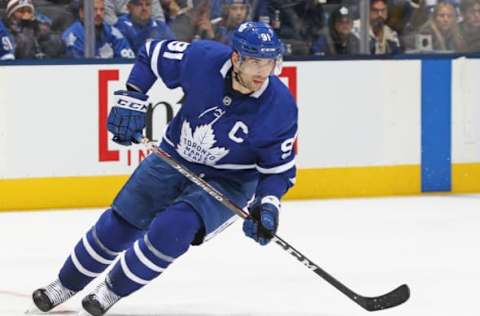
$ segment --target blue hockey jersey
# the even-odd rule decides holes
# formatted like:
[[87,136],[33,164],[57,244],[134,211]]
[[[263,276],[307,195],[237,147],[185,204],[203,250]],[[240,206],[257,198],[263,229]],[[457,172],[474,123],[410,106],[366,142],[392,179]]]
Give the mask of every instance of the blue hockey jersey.
[[[105,23],[103,23],[100,29],[96,28],[95,55],[96,58],[134,58],[135,56],[128,42],[121,32],[116,28]],[[65,43],[68,56],[76,58],[84,58],[84,42],[85,34],[83,25],[80,21],[76,21],[68,28],[64,32],[62,38]]]
[[130,15],[125,15],[120,17],[119,17],[115,27],[121,31],[128,41],[135,54],[137,54],[139,50],[146,41],[148,39],[162,40],[169,39],[175,39],[175,36],[171,30],[168,25],[161,21],[155,21],[152,17],[146,25],[143,25],[133,22]]
[[232,67],[230,59],[232,49],[228,46],[212,41],[196,41],[191,44],[177,41],[149,41],[140,51],[136,62],[130,74],[127,84],[144,92],[148,91],[156,80],[161,79],[168,88],[182,87],[185,95],[180,110],[169,124],[160,146],[176,159],[198,174],[204,174],[206,179],[210,177],[221,177],[237,181],[258,180],[256,196],[274,195],[280,199],[296,179],[295,155],[293,149],[297,131],[297,109],[294,99],[285,85],[276,76],[270,76],[260,90],[248,95],[240,94],[232,90],[230,76]]
[[15,50],[14,43],[13,39],[4,24],[0,21],[0,60],[11,60],[15,59],[14,52]]

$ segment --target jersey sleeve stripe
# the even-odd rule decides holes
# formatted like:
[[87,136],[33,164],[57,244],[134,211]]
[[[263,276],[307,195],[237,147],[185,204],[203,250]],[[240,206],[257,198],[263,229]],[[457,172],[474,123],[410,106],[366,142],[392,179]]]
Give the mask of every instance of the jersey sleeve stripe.
[[267,174],[277,174],[282,173],[294,167],[296,162],[295,159],[294,159],[289,162],[285,164],[271,168],[265,168],[258,166],[257,165],[257,169],[260,173]]
[[145,44],[146,52],[147,52],[147,56],[150,57],[150,51],[152,40],[147,40]]
[[151,68],[153,72],[156,76],[158,78],[160,78],[158,71],[158,60],[160,55],[160,51],[164,42],[165,41],[160,41],[162,42],[157,43],[155,47],[154,48],[151,59],[150,58],[151,64]]

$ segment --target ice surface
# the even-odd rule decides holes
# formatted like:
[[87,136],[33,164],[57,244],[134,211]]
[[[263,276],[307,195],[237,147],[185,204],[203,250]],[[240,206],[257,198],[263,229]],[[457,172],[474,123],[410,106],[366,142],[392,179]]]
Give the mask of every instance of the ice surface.
[[[282,210],[279,235],[325,270],[360,294],[370,296],[383,294],[406,282],[412,290],[412,298],[402,306],[375,313],[387,316],[480,316],[478,287],[480,280],[480,195],[448,195],[444,196],[304,201],[285,202]],[[353,316],[370,314],[352,302],[332,286],[306,268],[275,244],[263,247],[244,237],[239,220],[222,234],[200,247],[194,247],[151,284],[115,305],[107,315],[162,316],[215,316],[220,315],[243,316]],[[36,288],[53,280],[62,264],[76,242],[92,225],[102,210],[65,210],[59,211],[16,212],[0,213],[0,316],[22,315],[30,306],[30,293]],[[82,292],[56,310],[52,315],[75,315],[80,308],[80,300],[87,292]]]

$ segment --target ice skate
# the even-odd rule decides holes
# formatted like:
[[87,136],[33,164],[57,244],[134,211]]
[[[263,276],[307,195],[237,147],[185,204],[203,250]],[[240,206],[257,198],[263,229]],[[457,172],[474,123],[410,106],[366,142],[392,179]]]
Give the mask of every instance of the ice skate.
[[100,316],[105,314],[115,303],[119,301],[121,297],[112,292],[104,281],[97,286],[94,291],[86,296],[82,301],[82,305],[85,310],[91,315],[96,316]]
[[40,311],[45,312],[49,311],[58,305],[64,302],[74,295],[76,292],[70,290],[64,287],[61,283],[59,279],[58,279],[53,282],[45,287],[37,289],[33,292],[32,297],[34,304]]

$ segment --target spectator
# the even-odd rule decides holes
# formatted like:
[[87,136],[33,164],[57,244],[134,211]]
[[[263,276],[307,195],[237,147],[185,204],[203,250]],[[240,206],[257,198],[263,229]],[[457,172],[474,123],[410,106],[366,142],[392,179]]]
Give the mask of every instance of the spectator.
[[296,0],[269,0],[264,3],[257,4],[257,8],[259,17],[265,24],[269,22],[272,27],[286,45],[286,55],[306,55],[310,53],[311,42],[317,38],[324,24],[323,18],[324,16],[323,5],[317,0],[306,0],[302,1]]
[[319,55],[350,55],[359,53],[359,38],[352,33],[353,25],[353,18],[351,12],[351,10],[344,6],[339,6],[330,15],[328,28],[322,32],[312,46],[312,54]]
[[198,0],[198,4],[195,7],[193,18],[195,28],[196,32],[195,31],[194,39],[214,39],[215,35],[211,21],[209,0]]
[[451,3],[445,2],[440,2],[435,6],[431,17],[420,29],[416,34],[419,35],[428,36],[432,44],[432,50],[439,52],[458,52],[465,51],[466,47],[465,43],[460,31],[457,21],[457,16],[455,8]]
[[180,41],[190,42],[196,39],[214,39],[215,33],[210,18],[210,9],[208,0],[198,0],[192,3],[194,4],[193,9],[188,2],[192,1],[183,1],[181,8],[175,17],[170,23],[170,27],[174,33],[176,38]]
[[[129,0],[105,0],[105,22],[111,25],[116,25],[117,21],[120,16],[125,15],[129,13],[127,6]],[[159,0],[152,0],[152,15],[155,20],[159,20],[165,22],[165,18],[163,10]]]
[[460,5],[460,9],[463,17],[463,21],[459,25],[462,36],[466,43],[466,51],[471,52],[480,52],[480,0],[463,0]]
[[248,16],[250,5],[248,0],[225,0],[223,8],[222,20],[215,29],[215,38],[216,40],[228,45],[231,46],[232,42],[233,33],[242,23],[246,21]]
[[312,43],[316,40],[324,27],[325,22],[324,19],[324,10],[322,4],[317,0],[307,0],[295,5],[293,8],[299,18],[301,39],[302,37],[302,43],[292,43],[292,54],[303,55],[310,54],[311,52]]
[[[425,0],[395,0],[389,1],[388,8],[388,18],[386,24],[391,28],[398,34],[400,38],[407,33],[412,30],[412,22],[418,23],[416,29],[414,30],[418,30],[418,26],[423,25],[428,19],[428,10],[426,5]],[[419,23],[419,19],[423,19]]]
[[223,7],[227,1],[228,2],[230,1],[228,0],[209,0],[209,4],[210,16],[211,19],[214,19],[222,17],[223,11]]
[[6,13],[7,15],[7,25],[14,38],[16,46],[15,51],[15,56],[17,59],[28,58],[35,58],[39,59],[44,58],[59,57],[63,55],[64,51],[64,47],[62,42],[60,36],[52,32],[50,28],[51,21],[45,16],[39,15],[35,15],[35,9],[31,0],[10,0],[7,5]]
[[68,3],[72,0],[33,0],[35,5],[35,10],[47,16],[51,21],[51,30],[60,34],[71,24],[72,24],[75,19],[71,11],[71,5]]
[[[412,32],[418,30],[420,26],[424,24],[428,19],[430,14],[430,10],[427,4],[427,0],[415,0],[405,1],[409,3],[411,9],[409,14],[404,14],[408,17],[401,19],[405,21],[403,28],[404,35]],[[392,25],[395,26],[396,22],[393,22]],[[391,22],[393,21],[388,21]]]
[[177,15],[181,14],[182,9],[181,8],[179,4],[176,0],[160,0],[161,5],[164,13],[165,18],[165,22],[166,22],[168,26],[176,17]]
[[0,61],[3,60],[11,60],[15,59],[15,54],[14,56],[15,49],[13,39],[11,35],[8,30],[0,20]]
[[[135,56],[128,42],[120,31],[116,28],[104,22],[104,0],[94,0],[94,5],[95,41],[95,58],[110,58],[114,57],[129,58],[134,58]],[[79,20],[73,23],[63,34],[63,39],[67,47],[67,54],[69,57],[80,58],[84,58],[84,41],[85,35],[83,23],[84,17],[83,5],[85,0],[80,0],[78,14]]]
[[369,33],[370,41],[369,45],[371,54],[377,55],[382,54],[395,54],[400,52],[400,46],[397,33],[390,28],[386,23],[388,16],[387,0],[371,0],[370,5],[370,27]]
[[262,21],[265,23],[269,24],[270,22],[269,11],[268,13],[269,0],[252,0],[252,5],[251,3],[252,11],[250,14],[251,20],[258,21]]
[[127,6],[129,13],[128,15],[121,16],[118,20],[115,26],[124,34],[135,54],[137,54],[138,51],[147,39],[153,39],[157,40],[168,39],[175,39],[175,36],[168,26],[163,22],[154,20],[152,16],[152,0],[129,0]]

